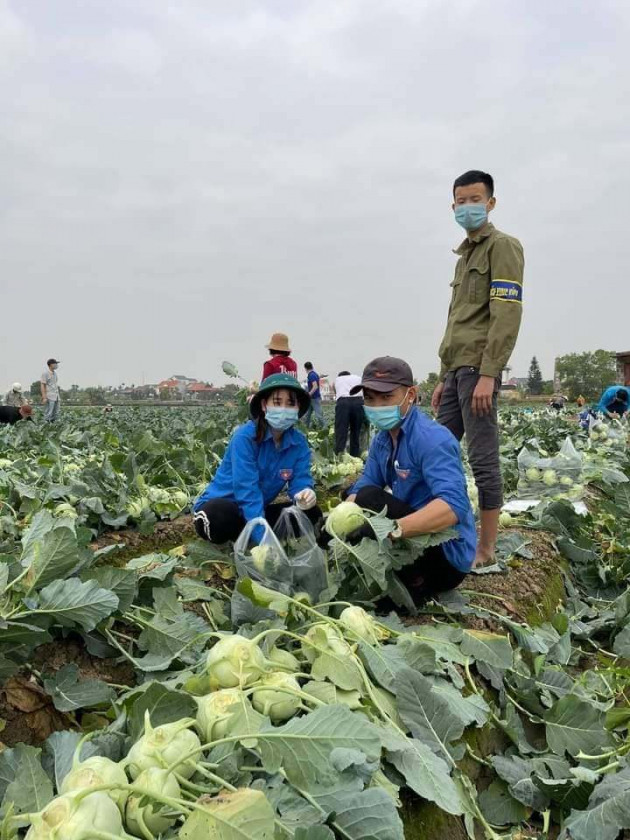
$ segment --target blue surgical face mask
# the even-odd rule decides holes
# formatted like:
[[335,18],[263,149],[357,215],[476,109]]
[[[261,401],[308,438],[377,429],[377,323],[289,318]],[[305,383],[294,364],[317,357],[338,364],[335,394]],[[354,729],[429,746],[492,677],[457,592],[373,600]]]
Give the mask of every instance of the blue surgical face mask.
[[476,204],[468,204],[456,205],[454,212],[456,222],[462,226],[466,231],[473,231],[478,229],[484,225],[488,219],[487,205],[478,203]]
[[277,431],[283,431],[287,430],[296,424],[298,420],[298,408],[293,408],[269,407],[266,412],[265,418],[270,427]]
[[400,425],[404,418],[401,411],[401,407],[407,398],[407,393],[400,404],[391,406],[372,407],[364,406],[364,412],[369,422],[378,429],[388,431],[393,429]]

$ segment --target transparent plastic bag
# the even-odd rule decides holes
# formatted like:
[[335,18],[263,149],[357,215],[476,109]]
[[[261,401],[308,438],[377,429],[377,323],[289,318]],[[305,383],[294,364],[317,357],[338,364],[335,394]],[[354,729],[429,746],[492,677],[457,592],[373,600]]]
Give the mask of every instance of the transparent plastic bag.
[[328,585],[326,557],[317,544],[313,527],[307,516],[294,505],[282,510],[274,530],[264,518],[256,518],[247,523],[234,545],[234,560],[239,577],[247,577],[267,587],[288,595],[306,591],[314,604],[318,599],[320,594]]
[[259,583],[287,594],[291,594],[293,573],[291,565],[279,540],[267,521],[260,516],[248,522],[236,541],[234,547],[234,556],[238,577],[247,577]]
[[[583,486],[580,481],[582,474],[583,463],[581,454],[576,450],[571,438],[567,437],[557,455],[550,457],[541,457],[540,453],[526,446],[520,452],[517,459],[519,472],[518,491],[519,497],[523,499],[558,498],[567,498],[573,500],[581,498],[583,491]],[[534,446],[536,441],[531,442]]]
[[321,592],[328,587],[326,555],[317,544],[314,529],[306,514],[295,506],[289,506],[282,511],[274,529],[275,535],[281,544],[292,570],[292,583],[294,592],[306,592],[313,602],[317,601]]

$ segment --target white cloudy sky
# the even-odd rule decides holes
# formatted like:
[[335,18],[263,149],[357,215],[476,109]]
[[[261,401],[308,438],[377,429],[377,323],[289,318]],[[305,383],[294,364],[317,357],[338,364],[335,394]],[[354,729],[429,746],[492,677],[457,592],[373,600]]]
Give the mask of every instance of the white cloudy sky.
[[407,357],[420,378],[436,368],[455,257],[450,251],[462,238],[450,209],[452,180],[469,167],[489,170],[498,183],[495,224],[523,241],[527,260],[524,322],[512,366],[522,376],[535,353],[549,376],[555,354],[594,348],[629,349],[630,281],[625,248],[630,204],[630,5],[624,0],[244,0],[0,0],[0,389],[16,378],[32,382],[48,355],[61,357],[63,385],[152,381],[176,372],[221,382],[220,361],[231,359],[247,377],[258,376],[268,335],[275,329],[289,331],[297,361],[312,360],[321,372],[361,368],[370,357],[387,353]]

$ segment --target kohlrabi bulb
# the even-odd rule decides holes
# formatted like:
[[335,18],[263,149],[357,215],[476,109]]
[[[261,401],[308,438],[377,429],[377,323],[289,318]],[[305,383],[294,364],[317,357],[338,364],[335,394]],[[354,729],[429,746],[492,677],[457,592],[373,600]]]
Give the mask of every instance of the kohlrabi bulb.
[[229,688],[216,691],[196,699],[198,706],[196,721],[204,743],[209,743],[225,737],[229,721],[235,711],[234,707],[237,702],[243,698],[242,690],[237,688]]
[[[168,830],[176,821],[176,817],[167,817],[158,812],[165,807],[158,797],[178,799],[181,794],[180,786],[174,774],[162,769],[154,767],[146,770],[139,774],[134,783],[139,792],[130,794],[125,811],[125,822],[128,830],[139,837],[145,837],[142,828],[142,822],[151,834],[158,835]],[[150,794],[157,796],[155,801],[147,802]]]
[[[190,728],[195,722],[192,718],[187,718],[152,728],[148,711],[145,715],[145,732],[131,748],[125,762],[132,779],[136,779],[141,772],[154,767],[165,769],[172,766],[178,774],[187,779],[194,774],[199,754],[185,760],[183,758],[193,751],[199,751],[201,744],[198,737]],[[177,763],[179,758],[183,763]]]
[[[64,778],[60,787],[60,794],[80,791],[109,784],[128,784],[127,776],[122,766],[106,757],[100,756],[92,756],[83,761],[76,763]],[[127,795],[125,790],[113,788],[107,793],[123,812]]]
[[294,676],[280,672],[274,672],[263,677],[255,687],[252,696],[252,702],[255,709],[261,713],[268,716],[272,721],[277,722],[288,720],[299,710],[301,698],[289,692],[300,692],[300,686]]
[[219,688],[248,687],[258,680],[266,670],[267,666],[265,657],[258,645],[253,641],[238,635],[230,635],[219,640],[207,655],[207,670],[212,679]]

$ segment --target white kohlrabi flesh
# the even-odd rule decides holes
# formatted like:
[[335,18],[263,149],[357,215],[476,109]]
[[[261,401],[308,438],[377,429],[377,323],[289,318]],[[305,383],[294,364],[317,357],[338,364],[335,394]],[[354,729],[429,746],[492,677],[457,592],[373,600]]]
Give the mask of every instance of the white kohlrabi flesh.
[[291,692],[300,692],[300,686],[294,676],[280,672],[274,672],[262,678],[259,685],[255,686],[252,696],[252,702],[255,709],[261,713],[268,716],[274,722],[281,722],[289,719],[299,710],[301,699]]
[[135,780],[142,771],[152,768],[165,769],[173,765],[175,772],[187,779],[195,773],[197,756],[183,760],[191,751],[199,750],[201,743],[198,736],[188,728],[196,722],[191,718],[186,718],[180,721],[164,724],[154,729],[151,725],[148,711],[145,716],[145,731],[141,738],[131,747],[126,759],[126,764],[131,778]]
[[[143,838],[142,821],[151,834],[157,835],[164,832],[175,823],[176,817],[167,817],[161,812],[165,807],[159,797],[177,799],[181,796],[180,786],[173,773],[154,767],[140,773],[134,783],[139,792],[131,795],[128,800],[125,812],[125,820],[127,829],[134,834]],[[153,794],[158,798],[154,801],[146,802],[147,797],[144,792],[149,795]]]
[[196,722],[205,744],[225,737],[230,719],[235,710],[235,704],[244,697],[240,688],[228,688],[219,690],[204,696],[196,698],[198,706]]
[[332,536],[336,536],[343,537],[360,527],[365,520],[365,516],[361,507],[354,502],[344,501],[334,508],[328,515],[325,526],[326,531]]
[[267,669],[265,656],[255,642],[238,635],[230,635],[219,640],[209,652],[207,658],[207,668],[210,678],[219,688],[248,687],[257,681]]
[[[103,756],[92,756],[81,762],[76,763],[64,779],[60,787],[60,794],[76,792],[109,784],[128,784],[126,773],[121,765]],[[127,795],[125,790],[113,788],[107,793],[123,812]]]

